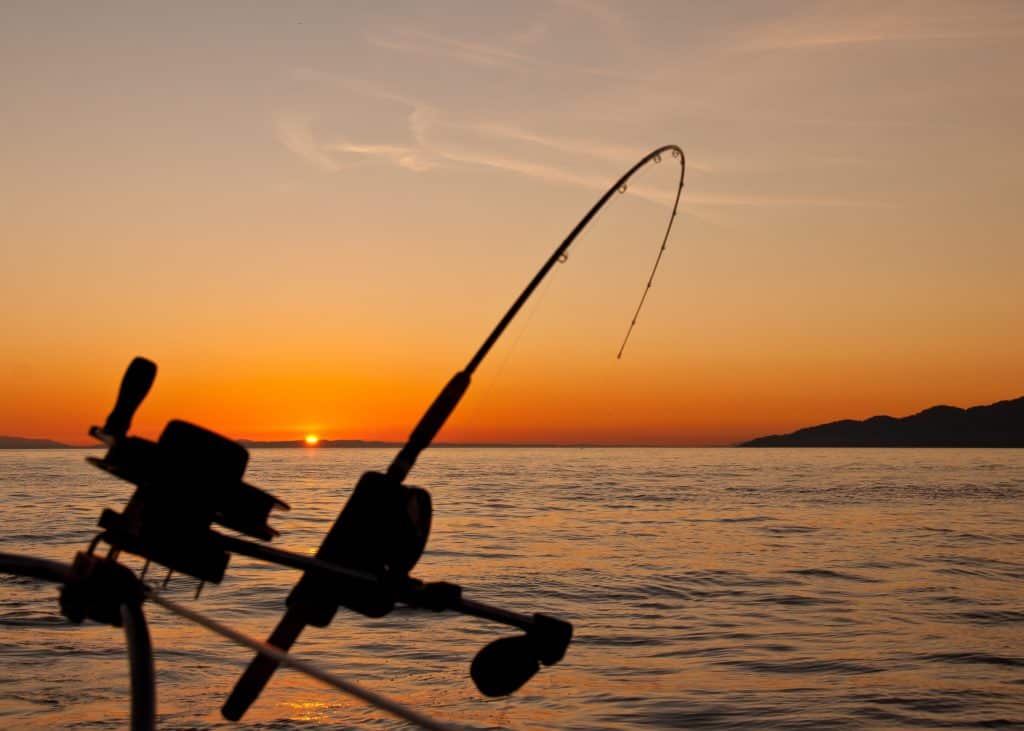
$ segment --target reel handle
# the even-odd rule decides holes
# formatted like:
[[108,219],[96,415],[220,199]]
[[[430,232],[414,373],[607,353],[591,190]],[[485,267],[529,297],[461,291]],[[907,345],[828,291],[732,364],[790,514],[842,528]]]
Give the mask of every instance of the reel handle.
[[133,416],[150,389],[155,379],[157,367],[152,361],[141,357],[135,357],[124,373],[114,408],[107,418],[103,430],[106,434],[118,437],[124,437],[130,427]]

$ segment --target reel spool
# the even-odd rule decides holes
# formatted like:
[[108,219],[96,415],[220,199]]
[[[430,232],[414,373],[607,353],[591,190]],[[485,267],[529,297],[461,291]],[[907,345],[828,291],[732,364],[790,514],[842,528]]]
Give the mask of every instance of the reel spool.
[[268,541],[279,534],[267,523],[273,509],[288,509],[288,505],[274,496],[242,480],[249,458],[247,449],[228,438],[185,421],[175,420],[169,422],[156,442],[127,435],[132,417],[151,387],[156,375],[156,364],[143,358],[134,358],[124,376],[115,406],[102,428],[93,426],[89,433],[110,447],[104,458],[86,458],[95,466],[136,485],[136,490],[121,513],[105,508],[98,523],[105,531],[97,538],[109,544],[113,552],[126,551],[204,581],[221,582],[230,556],[220,545],[219,534],[212,530],[213,522],[259,540]]

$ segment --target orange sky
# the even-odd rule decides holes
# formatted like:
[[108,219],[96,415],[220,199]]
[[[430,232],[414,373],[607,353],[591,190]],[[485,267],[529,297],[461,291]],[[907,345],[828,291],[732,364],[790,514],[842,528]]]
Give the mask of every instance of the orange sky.
[[79,442],[109,411],[123,367],[137,353],[159,362],[160,374],[135,423],[140,433],[154,437],[168,418],[182,417],[236,437],[402,439],[445,380],[463,365],[541,262],[608,184],[656,145],[676,142],[687,152],[688,172],[680,215],[654,288],[623,360],[614,357],[657,248],[673,180],[670,165],[652,168],[597,221],[486,362],[441,440],[720,444],[834,419],[910,413],[937,403],[966,406],[1024,395],[1024,217],[1024,153],[1018,139],[1024,124],[1024,7],[1017,3],[650,3],[634,14],[628,4],[557,2],[380,7],[352,4],[240,9],[25,4],[6,9],[0,33],[0,91],[4,96],[0,164],[0,305],[3,309],[0,433]]

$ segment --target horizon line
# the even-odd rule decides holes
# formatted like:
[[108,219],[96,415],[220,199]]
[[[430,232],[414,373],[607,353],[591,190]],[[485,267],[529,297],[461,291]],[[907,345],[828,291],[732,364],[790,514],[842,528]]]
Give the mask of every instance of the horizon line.
[[[591,442],[436,442],[429,446],[436,448],[723,448],[739,446],[739,442],[731,443],[635,443],[615,442],[611,443]],[[405,441],[385,441],[350,439],[322,439],[315,445],[306,444],[303,439],[285,440],[254,440],[242,438],[231,440],[248,449],[298,448],[311,450],[322,449],[376,449],[401,448]],[[107,446],[101,443],[91,444],[70,444],[47,438],[21,437],[3,435],[3,437],[37,444],[33,446],[0,446],[0,449],[103,449]]]

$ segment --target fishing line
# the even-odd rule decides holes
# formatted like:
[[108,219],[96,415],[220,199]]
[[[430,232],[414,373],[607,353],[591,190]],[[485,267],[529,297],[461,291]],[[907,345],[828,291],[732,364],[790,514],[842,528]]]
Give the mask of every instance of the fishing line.
[[667,241],[677,214],[678,202],[678,194],[675,204],[659,250],[646,285],[644,289],[637,307],[617,355],[617,359],[621,359],[624,350],[631,334],[637,322],[638,317],[653,284],[654,277],[667,246]]
[[[641,310],[652,287],[655,275],[667,246],[667,242],[678,213],[678,203],[683,184],[683,175],[685,171],[685,164],[682,157],[682,153],[677,149],[672,149],[672,156],[679,158],[682,166],[679,188],[677,192],[670,217],[659,249],[653,266],[635,312],[632,318],[617,355],[617,359],[621,359],[631,334],[637,322]],[[655,154],[652,159],[658,165],[661,161],[661,154]],[[623,194],[626,189],[620,189]]]
[[148,599],[183,618],[191,621],[227,639],[272,658],[280,664],[298,671],[357,698],[385,712],[431,731],[464,731],[464,727],[457,726],[436,720],[387,697],[318,667],[310,662],[299,658],[272,645],[261,642],[208,617],[185,607],[166,597],[150,586],[147,593]]
[[[462,372],[467,379],[472,374],[519,311],[554,265],[567,259],[567,252],[576,239],[614,195],[626,192],[630,180],[636,172],[651,162],[661,163],[663,153],[669,153],[680,162],[680,176],[671,214],[662,243],[662,252],[666,246],[668,237],[677,214],[679,201],[684,183],[685,171],[685,158],[681,149],[675,145],[665,145],[648,154],[632,167],[609,189],[577,224],[566,238],[543,265],[484,342]],[[635,321],[646,297],[661,257],[660,253],[646,287],[637,312],[634,316]],[[626,335],[627,340],[633,328],[632,323]]]
[[[525,301],[545,278],[554,263],[567,264],[569,249],[584,230],[594,227],[603,218],[605,210],[613,199],[628,192],[629,182],[634,174],[649,163],[660,164],[662,160],[662,153],[668,153],[680,162],[680,175],[671,213],[655,261],[616,357],[621,358],[651,288],[678,213],[678,205],[685,179],[685,158],[680,148],[670,144],[650,153],[620,178],[616,183],[581,220],[537,274],[492,333],[465,370],[472,373]],[[537,295],[537,299],[528,312],[526,320],[500,364],[484,389],[484,394],[489,393],[519,343],[550,287],[549,281]],[[474,415],[479,407],[473,409]]]

